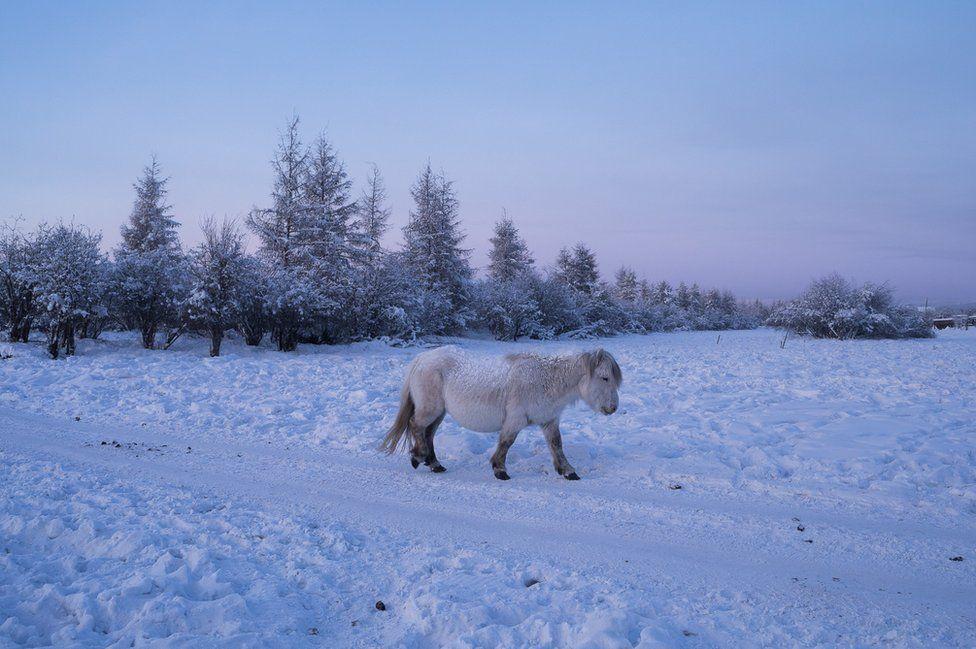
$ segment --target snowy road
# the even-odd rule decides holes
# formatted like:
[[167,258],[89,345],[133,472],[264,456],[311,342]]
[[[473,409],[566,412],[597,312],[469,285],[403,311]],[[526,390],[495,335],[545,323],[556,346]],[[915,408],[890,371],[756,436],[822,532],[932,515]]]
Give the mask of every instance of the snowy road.
[[[727,385],[754,378],[770,332],[734,333],[727,367],[716,366],[705,337],[692,334],[603,341],[627,361],[622,418],[602,420],[579,409],[570,418],[585,435],[567,435],[567,452],[586,468],[582,482],[562,481],[548,470],[542,442],[532,433],[515,447],[510,482],[494,481],[483,456],[491,441],[445,426],[445,475],[410,470],[405,457],[386,458],[367,450],[379,435],[362,436],[353,425],[373,410],[380,421],[391,413],[369,402],[372,375],[394,385],[411,350],[348,349],[367,395],[337,389],[337,417],[321,412],[324,422],[349,421],[352,433],[329,435],[317,421],[307,437],[247,432],[243,414],[200,396],[216,384],[159,391],[171,373],[145,363],[139,372],[156,380],[142,401],[163,416],[105,408],[70,417],[95,374],[110,375],[133,361],[110,350],[53,370],[32,357],[4,376],[8,406],[0,414],[3,505],[0,524],[5,549],[0,564],[0,642],[104,645],[152,639],[166,643],[397,646],[764,646],[803,645],[970,646],[976,643],[976,525],[972,501],[972,455],[932,456],[922,440],[906,440],[905,423],[876,426],[900,408],[917,408],[944,424],[945,444],[972,442],[973,430],[955,401],[932,392],[942,411],[925,410],[927,396],[912,368],[882,385],[871,372],[850,372],[848,381],[871,381],[886,408],[863,408],[863,395],[824,390],[837,376],[802,381],[804,349],[782,361],[792,375],[777,408],[751,406],[762,425],[768,455],[759,457],[733,425],[747,425],[732,408],[759,399],[759,385],[722,404],[727,422],[708,448],[694,436],[613,442],[591,439],[588,426],[655,421],[664,430],[687,413],[674,402],[691,396],[710,404],[710,376]],[[660,376],[646,358],[694,357],[698,389],[676,389],[666,415],[643,412],[647,401],[660,398],[637,365]],[[971,380],[940,363],[972,361],[971,338],[934,345],[879,349],[926,355],[941,375]],[[259,352],[217,362],[224,389],[246,393],[249,386],[227,370],[241,363],[264,362],[273,382],[280,356]],[[836,344],[820,362],[870,367],[871,360]],[[798,431],[781,458],[767,449],[783,427]],[[134,354],[135,358],[201,364],[189,348],[184,357]],[[747,482],[739,471],[720,474],[729,464],[763,467]],[[772,397],[784,371],[767,370],[762,378]],[[843,417],[803,416],[830,402]],[[313,354],[299,360],[336,367],[332,354]],[[848,421],[844,436],[817,445],[839,422]],[[271,410],[268,422],[295,415],[294,408]],[[911,497],[901,483],[918,475]],[[198,416],[220,423],[203,431]],[[915,456],[885,455],[905,447]],[[823,459],[840,442],[839,458]],[[884,470],[902,463],[915,472]],[[816,391],[804,404],[796,395]]]

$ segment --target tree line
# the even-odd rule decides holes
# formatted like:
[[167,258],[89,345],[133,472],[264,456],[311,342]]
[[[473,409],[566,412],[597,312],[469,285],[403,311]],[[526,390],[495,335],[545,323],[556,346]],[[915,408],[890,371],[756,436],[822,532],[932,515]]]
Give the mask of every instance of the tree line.
[[[580,337],[686,329],[750,328],[758,326],[768,314],[761,302],[741,303],[731,293],[639,279],[631,268],[620,268],[610,282],[601,278],[594,252],[583,243],[562,249],[553,268],[539,269],[512,219],[505,215],[495,224],[485,277],[475,278],[461,225],[459,201],[452,181],[426,163],[411,188],[412,204],[400,249],[390,250],[381,245],[391,214],[381,173],[374,165],[358,197],[342,161],[325,135],[304,145],[296,116],[283,129],[272,161],[273,183],[268,207],[252,209],[243,225],[231,220],[202,222],[202,242],[188,251],[182,248],[172,206],[167,202],[169,180],[154,157],[134,185],[135,199],[127,221],[121,227],[121,243],[107,255],[101,252],[101,234],[74,223],[43,224],[27,233],[16,222],[6,224],[0,237],[0,325],[9,329],[9,340],[26,342],[34,329],[44,332],[51,357],[74,354],[76,338],[96,338],[105,327],[139,331],[144,348],[167,347],[186,332],[209,335],[211,356],[218,356],[225,333],[236,329],[248,345],[258,345],[267,335],[280,351],[293,351],[300,342],[327,344],[379,338],[412,339],[419,336],[488,331],[497,339]],[[245,252],[245,226],[260,244],[255,254]]]

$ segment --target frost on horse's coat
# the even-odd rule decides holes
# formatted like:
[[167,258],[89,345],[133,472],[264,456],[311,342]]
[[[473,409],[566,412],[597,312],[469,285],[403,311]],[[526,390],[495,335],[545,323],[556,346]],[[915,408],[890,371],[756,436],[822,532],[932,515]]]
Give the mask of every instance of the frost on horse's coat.
[[548,356],[533,354],[513,354],[502,358],[477,356],[454,346],[447,346],[419,354],[411,364],[401,394],[400,407],[395,421],[381,444],[381,449],[391,453],[396,450],[406,432],[410,432],[412,465],[416,468],[422,462],[436,472],[444,471],[434,452],[433,437],[445,414],[450,414],[462,427],[481,432],[499,432],[499,443],[491,462],[495,477],[508,480],[505,464],[507,453],[520,431],[528,425],[540,425],[547,440],[557,472],[568,479],[579,479],[563,453],[559,424],[560,415],[566,406],[579,399],[584,400],[593,410],[608,415],[616,411],[618,404],[618,389],[622,382],[622,373],[614,357],[603,349],[564,356]]

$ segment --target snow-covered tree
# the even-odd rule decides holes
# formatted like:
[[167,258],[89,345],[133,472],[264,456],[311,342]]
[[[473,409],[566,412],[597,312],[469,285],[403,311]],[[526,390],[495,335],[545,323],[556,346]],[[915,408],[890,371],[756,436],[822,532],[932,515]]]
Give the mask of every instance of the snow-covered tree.
[[490,243],[488,272],[491,279],[497,282],[510,282],[532,269],[534,262],[523,239],[511,219],[505,213],[502,219],[495,223],[493,235],[490,239]]
[[219,225],[211,218],[202,223],[204,239],[190,254],[191,289],[186,308],[189,322],[207,332],[211,338],[210,357],[219,356],[221,343],[226,330],[232,328],[239,319],[244,293],[242,282],[245,270],[245,258],[242,234],[234,222],[226,220]]
[[653,289],[647,280],[642,278],[639,282],[638,287],[638,300],[644,304],[649,304],[653,303]]
[[674,295],[674,302],[678,308],[686,310],[690,309],[691,303],[691,293],[689,288],[686,283],[682,281],[679,284]]
[[560,279],[552,272],[543,279],[534,273],[529,276],[532,296],[539,309],[540,338],[547,338],[561,335],[579,328],[583,323],[573,291]]
[[525,271],[507,282],[489,278],[477,283],[474,302],[479,320],[497,340],[516,340],[520,337],[549,337],[549,331],[542,326],[542,314],[534,291],[537,279],[532,271]]
[[623,266],[616,272],[615,276],[614,293],[616,298],[626,303],[634,304],[640,296],[640,286],[636,274],[633,269]]
[[429,314],[425,321],[430,323],[429,333],[443,333],[462,329],[470,317],[469,304],[469,286],[472,273],[469,264],[469,251],[460,246],[466,236],[461,232],[458,211],[458,203],[452,182],[434,172],[428,162],[411,189],[415,205],[405,229],[404,259],[427,298],[423,301]]
[[356,229],[359,233],[364,255],[364,263],[370,266],[374,265],[383,252],[381,240],[387,230],[391,211],[386,205],[387,196],[384,182],[377,166],[372,164],[366,186],[357,202]]
[[0,231],[0,315],[0,319],[9,329],[9,341],[27,343],[35,315],[34,288],[36,281],[35,267],[38,255],[38,240],[44,235],[44,229],[40,228],[35,232],[26,234],[21,231],[17,223],[5,223]]
[[822,338],[852,339],[857,338],[888,338],[929,337],[933,335],[930,322],[917,309],[895,305],[891,288],[870,284],[857,288],[849,281],[835,273],[815,281],[799,298],[780,307],[766,321],[770,325],[789,329],[797,333]]
[[556,276],[577,293],[586,296],[592,295],[596,290],[600,281],[599,273],[594,253],[582,242],[577,244],[570,250],[563,248],[559,253],[556,266]]
[[248,225],[261,240],[261,254],[273,268],[288,268],[296,264],[303,253],[303,243],[300,238],[302,219],[304,212],[304,183],[307,176],[308,153],[301,140],[299,132],[299,118],[294,116],[279,135],[279,142],[272,164],[274,175],[272,194],[272,207],[264,209],[253,208],[247,219]]
[[240,272],[240,296],[236,327],[246,344],[250,346],[258,346],[271,325],[268,302],[269,294],[269,278],[271,274],[261,260],[252,256],[245,256],[242,262]]
[[75,329],[86,317],[103,309],[106,261],[99,249],[101,236],[83,228],[72,225],[60,224],[44,231],[38,242],[38,253],[34,269],[36,281],[33,289],[41,320],[48,337],[48,350],[52,358],[57,358],[62,350],[69,356],[75,354]]
[[271,321],[271,333],[280,351],[290,351],[296,348],[303,328],[310,326],[321,309],[322,298],[313,263],[314,257],[305,225],[306,207],[305,183],[308,177],[309,153],[303,145],[299,133],[299,117],[290,119],[280,136],[278,147],[272,162],[274,177],[271,208],[251,210],[247,223],[260,240],[260,254],[270,272],[268,279],[268,308]]
[[121,227],[122,243],[115,251],[115,265],[111,290],[112,311],[125,326],[137,328],[141,332],[143,346],[148,349],[154,348],[156,335],[161,326],[177,317],[179,307],[185,297],[186,284],[185,261],[181,251],[177,230],[178,224],[172,216],[171,206],[166,203],[168,179],[163,176],[155,156],[134,185],[136,197],[128,222]]
[[351,198],[352,183],[348,178],[344,166],[325,137],[321,135],[309,151],[306,179],[304,183],[305,205],[299,237],[307,242],[308,260],[317,283],[318,294],[317,342],[335,342],[349,338],[351,321],[349,309],[354,291],[354,262],[363,249],[364,242],[354,227],[353,219],[356,215],[357,205]]
[[670,284],[667,281],[663,280],[654,285],[652,293],[652,299],[653,303],[664,306],[671,304],[674,298],[673,290]]

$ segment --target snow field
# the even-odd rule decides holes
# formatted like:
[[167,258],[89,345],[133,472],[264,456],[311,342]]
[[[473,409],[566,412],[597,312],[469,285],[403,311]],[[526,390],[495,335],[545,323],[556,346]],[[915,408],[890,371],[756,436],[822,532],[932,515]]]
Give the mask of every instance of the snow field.
[[437,436],[438,453],[449,473],[412,472],[405,456],[379,456],[374,448],[392,419],[405,366],[419,350],[374,344],[302,349],[291,356],[228,341],[225,356],[209,360],[203,340],[189,340],[166,352],[144,352],[127,335],[81,344],[79,356],[52,363],[35,345],[4,346],[14,357],[0,362],[0,644],[107,646],[458,646],[972,646],[976,641],[976,434],[972,414],[976,335],[947,332],[934,340],[845,342],[790,339],[782,350],[777,332],[698,332],[613,338],[585,344],[453,341],[480,352],[498,354],[518,349],[566,350],[600,344],[615,354],[625,373],[620,412],[610,418],[571,408],[563,422],[565,450],[584,480],[573,484],[555,477],[541,433],[525,430],[509,455],[510,484],[495,482],[487,466],[494,438],[460,430],[448,419]]

